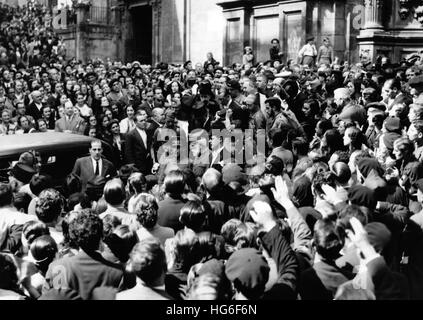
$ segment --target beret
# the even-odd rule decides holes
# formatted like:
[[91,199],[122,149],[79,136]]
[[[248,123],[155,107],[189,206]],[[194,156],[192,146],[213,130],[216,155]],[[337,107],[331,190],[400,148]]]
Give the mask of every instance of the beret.
[[367,236],[370,244],[374,247],[377,252],[381,252],[384,248],[389,242],[391,238],[391,233],[387,227],[382,223],[378,222],[372,222],[367,224],[364,228],[367,232]]
[[228,279],[233,282],[235,286],[242,294],[248,298],[257,298],[263,294],[266,284],[269,278],[270,269],[268,263],[258,250],[251,248],[243,248],[233,253],[229,258],[225,266],[225,272]]

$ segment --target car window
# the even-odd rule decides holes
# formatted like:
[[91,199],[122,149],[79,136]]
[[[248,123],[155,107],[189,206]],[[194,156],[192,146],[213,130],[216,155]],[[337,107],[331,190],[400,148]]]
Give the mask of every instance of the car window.
[[[76,160],[81,157],[88,156],[89,154],[89,145],[84,144],[67,150],[61,150],[59,151],[52,149],[40,152],[40,161],[41,163],[40,174],[49,175],[53,178],[54,187],[62,186],[65,180],[66,176],[72,172]],[[8,181],[9,173],[10,170],[19,159],[20,154],[14,154],[7,156],[2,156],[0,159],[0,181]],[[112,151],[111,147],[107,143],[103,142],[103,156],[109,160],[111,159]]]
[[19,155],[14,155],[16,156],[8,156],[10,157],[0,159],[0,181],[4,182],[8,182],[9,172],[12,166],[13,162],[20,160],[19,159]]
[[74,150],[51,155],[46,155],[41,158],[43,158],[41,167],[40,174],[46,175],[50,175],[56,183],[61,184],[59,182],[64,180],[65,177],[72,172],[75,162],[78,158],[86,155],[86,150]]
[[[66,176],[72,172],[76,159],[87,155],[88,151],[86,147],[82,148],[77,148],[70,150],[63,151],[58,154],[54,149],[40,154],[41,158],[41,163],[40,174],[44,175],[48,175],[52,177],[54,187],[58,187],[62,186]],[[0,159],[0,181],[8,181],[9,171],[19,159],[19,154],[18,154]]]

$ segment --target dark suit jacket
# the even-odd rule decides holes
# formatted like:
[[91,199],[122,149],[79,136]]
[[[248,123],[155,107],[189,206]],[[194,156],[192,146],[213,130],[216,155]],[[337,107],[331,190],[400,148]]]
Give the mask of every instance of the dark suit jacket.
[[237,102],[233,101],[232,101],[229,107],[233,112],[232,119],[235,123],[237,128],[246,129],[248,129],[249,121],[249,111],[245,109],[241,108],[241,107]]
[[41,110],[38,110],[38,109],[34,102],[31,102],[28,106],[26,112],[26,114],[32,116],[36,122],[39,118],[41,118],[42,114]]
[[[80,177],[82,186],[82,191],[86,191],[86,186],[88,181],[93,178],[95,173],[92,161],[90,156],[80,158],[76,160],[72,173],[73,173]],[[111,162],[104,158],[102,158],[102,165],[101,176],[105,177],[109,176],[112,177],[116,176],[116,170],[114,166]]]
[[46,121],[48,129],[53,130],[55,129],[56,120],[55,119],[55,110],[53,109],[51,113],[51,115],[49,119],[45,119],[44,117],[45,122]]
[[50,106],[52,109],[56,110],[57,108],[60,104],[60,97],[56,97],[52,95],[47,99],[47,103],[46,104]]
[[158,212],[158,223],[160,226],[172,228],[175,232],[175,233],[183,228],[183,226],[179,220],[180,213],[180,209],[184,206],[185,202],[181,199],[174,199],[169,197],[159,202],[158,207],[159,205]]
[[298,290],[300,295],[303,300],[332,300],[337,290],[340,285],[354,278],[354,275],[343,269],[338,267],[333,263],[329,263],[321,261],[314,264],[314,266],[302,272],[300,276],[299,286]]
[[84,300],[91,299],[93,290],[98,287],[111,287],[120,289],[124,289],[125,283],[124,271],[121,266],[108,261],[103,258],[99,252],[88,254],[82,250],[77,255],[70,257],[66,257],[55,261],[50,265],[46,275],[46,282],[43,288],[43,294],[53,289],[70,289],[74,291]]
[[230,220],[228,209],[224,202],[219,200],[208,200],[204,205],[208,207],[207,229],[208,230],[216,234],[220,234],[221,228],[226,221]]
[[125,136],[122,134],[120,134],[121,144],[121,149],[120,151],[117,145],[114,141],[112,136],[111,135],[107,135],[104,137],[104,141],[108,143],[112,148],[112,154],[110,159],[116,168],[120,168],[122,165],[124,161],[125,147]]
[[141,103],[141,99],[138,97],[133,98],[131,99],[128,94],[128,104],[130,104],[135,107],[133,108],[137,108],[139,107]]
[[268,232],[259,234],[259,236],[264,247],[274,261],[278,272],[278,278],[275,284],[270,289],[266,291],[263,297],[264,300],[296,300],[296,292],[298,268],[298,263],[297,258],[289,242],[283,234],[282,226],[278,224]]
[[408,280],[410,291],[410,298],[414,300],[423,300],[423,252],[421,249],[423,246],[423,232],[420,226],[411,219],[408,222],[401,235],[401,256],[406,257],[400,267],[401,273],[405,275]]
[[128,133],[126,136],[125,157],[127,163],[132,164],[144,174],[150,174],[151,169],[152,165],[152,158],[150,153],[151,149],[152,141],[152,136],[151,131],[146,130],[147,138],[147,146],[145,146],[143,141],[139,133],[137,128]]
[[[145,110],[147,112],[148,116],[152,116],[152,109],[150,105],[145,101],[146,102],[144,102],[140,105],[138,106],[136,111],[141,110]],[[154,108],[160,106],[157,103],[153,102]]]
[[374,292],[377,300],[409,300],[409,289],[407,285],[407,282],[403,280],[404,276],[398,273],[392,272],[388,267],[383,257],[379,257],[372,260],[367,263],[368,273],[371,278],[374,285]]

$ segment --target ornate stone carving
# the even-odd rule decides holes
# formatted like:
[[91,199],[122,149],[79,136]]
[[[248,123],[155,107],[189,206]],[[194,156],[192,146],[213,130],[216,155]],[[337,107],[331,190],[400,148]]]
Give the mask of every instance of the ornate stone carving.
[[417,21],[423,25],[423,6],[417,6],[419,7],[415,8],[414,13],[414,17]]
[[366,62],[371,61],[370,53],[370,49],[366,48],[361,48],[360,50],[359,57],[361,62]]
[[383,1],[381,0],[365,0],[364,3],[366,7],[371,7],[382,8],[383,6]]
[[160,23],[162,7],[162,1],[160,0],[150,0],[149,3],[150,7],[151,5],[153,10],[153,15],[157,22]]
[[92,4],[90,0],[84,0],[79,2],[76,0],[72,0],[72,4],[73,8],[77,9],[78,8],[87,8],[91,6]]
[[399,9],[398,13],[401,19],[405,20],[412,14],[414,15],[414,19],[418,21],[423,24],[423,1],[419,0],[398,0],[399,2]]
[[381,0],[366,0],[364,1],[365,7],[365,23],[364,28],[367,29],[379,29],[383,28],[382,23],[383,5],[383,1]]
[[402,20],[406,20],[409,16],[411,12],[411,1],[409,0],[399,0],[399,3],[400,7],[398,12],[400,17]]

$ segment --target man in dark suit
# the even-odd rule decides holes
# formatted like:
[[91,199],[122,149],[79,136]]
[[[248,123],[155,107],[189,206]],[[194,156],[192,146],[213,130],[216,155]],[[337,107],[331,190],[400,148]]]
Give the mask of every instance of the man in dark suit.
[[207,196],[206,204],[209,206],[208,227],[212,232],[219,234],[221,229],[224,223],[230,219],[228,209],[224,202],[221,199],[219,194],[223,189],[222,176],[220,172],[213,168],[210,168],[203,174],[202,179],[202,185],[206,192],[206,198]]
[[69,230],[71,239],[80,249],[78,253],[71,257],[64,257],[55,261],[50,265],[46,274],[46,281],[43,286],[42,291],[43,295],[47,295],[52,292],[63,291],[69,291],[78,296],[84,300],[91,300],[95,289],[99,287],[110,287],[119,291],[130,284],[124,274],[123,266],[108,261],[103,257],[99,251],[100,243],[103,236],[103,231],[101,219],[95,214],[89,211],[83,210],[75,213],[75,218],[69,224]]
[[42,117],[42,109],[43,105],[41,101],[42,95],[40,91],[36,90],[32,93],[32,99],[33,101],[28,105],[27,109],[26,114],[29,115],[33,117],[35,121]]
[[111,162],[104,158],[102,158],[102,154],[103,150],[101,140],[95,140],[91,142],[91,147],[89,150],[91,156],[84,157],[77,160],[74,167],[72,173],[76,174],[81,180],[82,187],[82,191],[86,191],[87,182],[96,177],[97,176],[106,178],[111,178],[116,176],[116,170],[114,166]]
[[183,229],[183,225],[179,219],[180,215],[180,209],[184,206],[186,201],[182,197],[185,187],[185,180],[182,172],[178,170],[171,170],[166,176],[164,180],[164,187],[166,195],[164,199],[158,203],[158,224],[165,227],[172,228],[176,232]]
[[234,80],[230,80],[228,84],[228,88],[231,99],[227,107],[231,110],[232,123],[236,125],[236,128],[248,129],[249,119],[249,112],[247,108],[243,108],[242,106],[245,99],[241,93],[242,91],[241,87],[238,81]]
[[148,127],[147,120],[148,116],[145,110],[141,110],[135,115],[135,120],[136,128],[129,132],[126,137],[126,146],[125,151],[126,161],[130,164],[134,164],[137,169],[141,172],[146,175],[150,174],[153,163],[154,152],[152,152],[152,135],[151,131],[147,129]]
[[153,133],[155,132],[157,128],[161,128],[164,126],[166,118],[165,109],[157,107],[155,107],[152,111],[152,115],[149,121],[150,126],[151,130]]
[[152,89],[149,89],[146,93],[146,101],[144,102],[139,106],[138,105],[137,111],[144,110],[147,112],[148,116],[152,116],[152,110],[156,107],[160,107],[159,105],[154,102],[154,93]]

